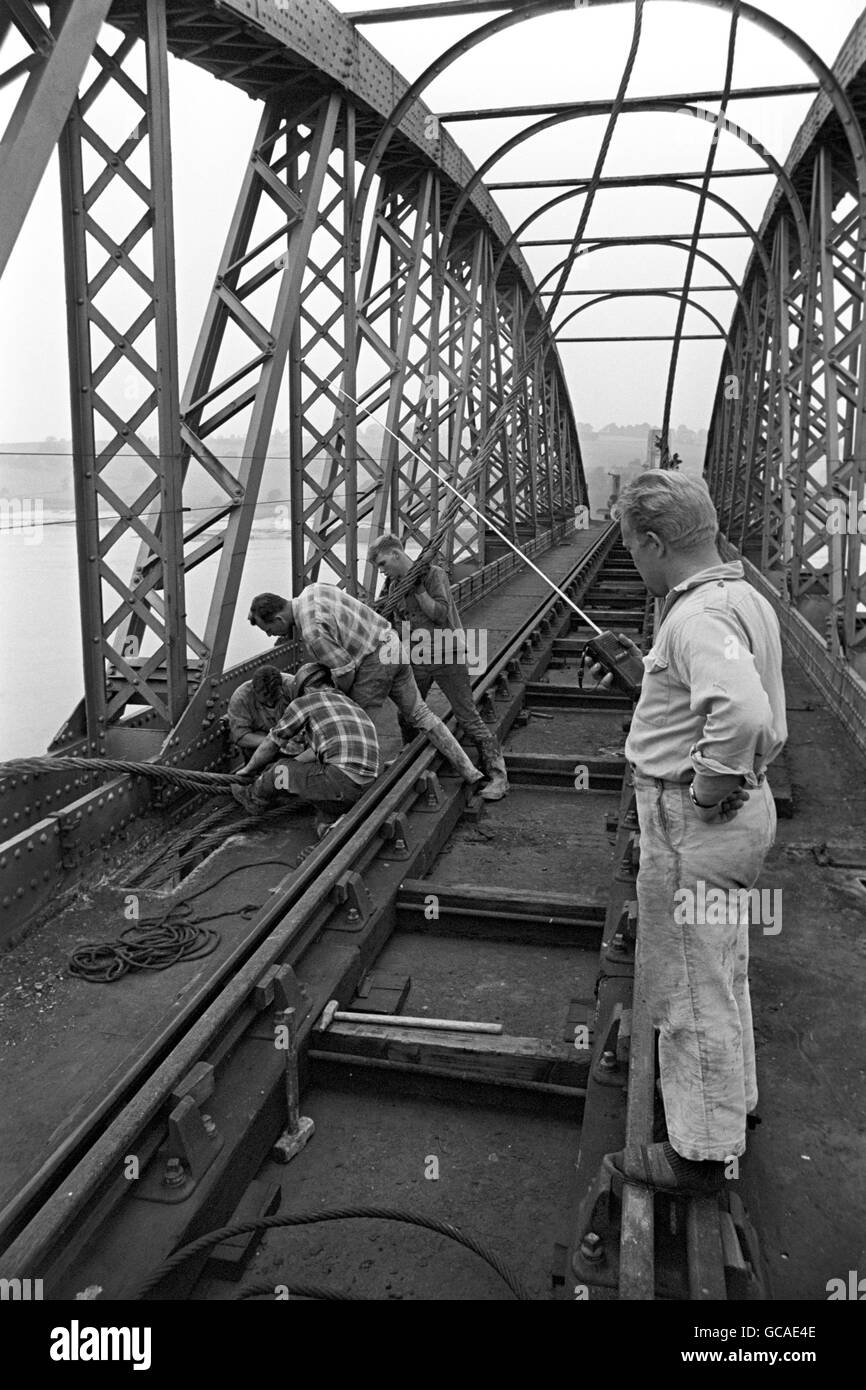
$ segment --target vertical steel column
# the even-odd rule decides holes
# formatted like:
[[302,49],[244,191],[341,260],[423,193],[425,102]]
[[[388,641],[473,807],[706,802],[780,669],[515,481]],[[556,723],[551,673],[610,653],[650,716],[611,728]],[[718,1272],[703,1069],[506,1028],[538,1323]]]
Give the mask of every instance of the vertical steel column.
[[[89,740],[101,742],[133,698],[150,706],[162,728],[168,727],[187,703],[187,650],[180,522],[181,494],[170,138],[164,0],[147,0],[145,15],[146,91],[123,69],[136,41],[125,37],[111,56],[98,47],[94,54],[99,70],[73,108],[61,139],[60,158],[72,399],[74,461],[85,672],[85,723]],[[113,83],[141,108],[142,118],[116,151],[104,140],[89,114]],[[146,596],[120,578],[112,552],[120,539],[134,531],[157,569],[164,599]],[[117,325],[111,299],[99,298],[115,274],[123,276],[145,294],[145,306],[132,323]],[[116,457],[131,450],[152,470],[153,478],[132,500],[124,496],[123,478],[108,479]],[[104,218],[118,187],[143,210],[124,237],[110,233]],[[118,401],[118,367],[127,368],[127,385],[147,393],[136,407]],[[149,158],[147,175],[132,171],[131,158],[145,139]],[[101,163],[97,175],[85,186],[83,151],[85,145]],[[140,432],[155,411],[158,439],[154,455]],[[102,583],[110,585],[120,597],[119,607],[105,616]],[[138,655],[144,632],[155,634],[157,647],[148,657]],[[94,328],[109,345],[98,364],[94,363]],[[99,505],[111,508],[113,525],[100,535]],[[156,335],[153,352],[142,346],[142,334],[152,321]],[[140,246],[150,250],[153,268],[149,273],[134,254]],[[111,432],[105,444],[97,442],[97,415]],[[110,696],[106,686],[106,658],[114,673]],[[108,257],[91,272],[100,248]]]
[[90,751],[104,754],[107,723],[107,698],[102,640],[103,620],[99,556],[100,543],[98,494],[95,485],[96,455],[95,426],[90,387],[93,372],[88,305],[88,284],[80,105],[77,98],[59,140],[59,162],[65,275],[74,490],[84,686],[84,725]]
[[170,724],[176,722],[188,702],[185,592],[183,558],[182,470],[181,457],[171,145],[165,11],[166,0],[146,0],[146,52],[150,169],[153,221],[152,229],[157,412],[160,465],[160,517],[154,520],[154,529],[162,541],[165,662],[167,685],[166,701]]
[[[819,152],[818,161],[820,235],[816,243],[819,251],[821,283],[821,348],[823,360],[824,410],[825,496],[830,497],[834,480],[840,470],[840,429],[839,396],[835,355],[836,322],[834,270],[832,252],[834,198],[833,189],[832,156],[825,145]],[[842,570],[843,537],[836,532],[828,535],[829,563],[829,595],[835,614],[839,610],[843,595]],[[830,625],[828,637],[829,649],[834,655],[839,653],[839,636],[835,622]]]

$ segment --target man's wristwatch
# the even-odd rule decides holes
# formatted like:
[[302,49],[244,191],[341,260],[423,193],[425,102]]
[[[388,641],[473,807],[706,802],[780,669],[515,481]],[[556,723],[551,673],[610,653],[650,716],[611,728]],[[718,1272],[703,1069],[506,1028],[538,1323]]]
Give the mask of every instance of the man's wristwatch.
[[699,809],[712,809],[721,803],[719,802],[704,804],[699,802],[696,797],[693,783],[689,783],[688,793],[693,805]]

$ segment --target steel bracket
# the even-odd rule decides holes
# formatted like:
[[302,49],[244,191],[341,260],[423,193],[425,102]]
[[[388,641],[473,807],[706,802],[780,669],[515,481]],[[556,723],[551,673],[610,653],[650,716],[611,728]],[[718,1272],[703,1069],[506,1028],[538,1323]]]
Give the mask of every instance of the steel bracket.
[[199,1109],[200,1100],[213,1092],[213,1068],[200,1062],[173,1093],[173,1098],[183,1092],[182,1099],[176,1104],[169,1117],[167,1138],[159,1148],[145,1174],[132,1190],[132,1195],[142,1200],[166,1204],[178,1204],[188,1199],[196,1189],[222,1148],[225,1141],[210,1118]]
[[624,904],[615,934],[605,954],[605,958],[612,962],[623,963],[634,959],[637,925],[637,900],[631,900]]
[[369,889],[360,874],[353,870],[343,875],[336,883],[332,891],[332,900],[337,907],[345,906],[345,912],[341,914],[342,920],[328,922],[328,929],[356,931],[363,927],[372,913],[374,905]]
[[[291,966],[283,964],[270,966],[253,989],[251,996],[252,1004],[258,1015],[266,1015],[271,1008],[280,1013],[292,1007],[304,1016],[306,1012],[305,1001],[307,990],[298,980]],[[259,1018],[249,1032],[248,1036],[273,1042],[273,1024],[266,1018]]]
[[383,843],[377,857],[384,860],[395,861],[408,859],[411,854],[411,839],[407,817],[401,813],[395,813],[386,819],[381,829]]
[[593,1079],[601,1085],[623,1087],[627,1084],[632,1011],[624,1008],[621,1002],[615,1005],[606,1027],[603,1040],[593,1067]]
[[440,810],[444,802],[444,797],[438,776],[434,772],[426,771],[420,775],[415,784],[415,789],[419,799],[413,807],[413,811],[428,813],[434,813]]

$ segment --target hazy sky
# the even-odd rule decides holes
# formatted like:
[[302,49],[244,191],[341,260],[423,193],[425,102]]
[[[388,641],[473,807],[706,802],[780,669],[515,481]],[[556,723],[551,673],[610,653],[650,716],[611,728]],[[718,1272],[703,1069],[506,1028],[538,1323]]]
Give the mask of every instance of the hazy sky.
[[[182,372],[189,360],[257,120],[258,104],[190,65],[171,61],[179,334]],[[70,434],[57,161],[46,174],[0,286],[0,440],[23,441]],[[582,8],[518,26],[457,63],[427,91],[426,102],[435,110],[611,97],[618,84],[633,27],[633,6]],[[634,96],[722,87],[728,18],[710,7],[659,0],[646,6],[643,39],[628,94]],[[561,351],[578,417],[599,426],[611,420],[661,419],[669,344],[564,345]],[[712,128],[682,115],[621,117],[605,170],[606,174],[701,169],[706,158]],[[588,234],[686,233],[693,223],[698,198],[675,190],[601,191],[593,208]],[[503,161],[493,179],[590,176],[605,122],[602,118],[572,121],[527,143]],[[670,249],[643,247],[600,250],[574,268],[572,288],[678,284],[686,257]],[[480,5],[478,17],[369,26],[364,33],[410,79],[436,54],[489,17]],[[800,33],[831,64],[862,7],[861,0],[765,0],[760,7]],[[808,70],[788,51],[746,21],[741,22],[734,86],[811,81]],[[672,418],[696,426],[707,424],[721,356],[719,343],[684,343]],[[574,321],[569,332],[589,335],[673,331],[676,302],[646,298],[599,306]],[[729,118],[756,134],[782,160],[812,99],[803,97],[730,103]],[[450,131],[477,165],[527,119],[451,124]],[[757,225],[772,188],[772,179],[721,180],[715,187]],[[533,237],[571,235],[582,203],[576,198],[534,224]],[[733,136],[722,135],[716,167],[754,167],[758,159]],[[708,242],[707,248],[739,277],[749,255],[747,241]],[[513,226],[538,204],[539,194],[500,192],[496,196]],[[560,249],[530,248],[526,254],[538,279],[563,255]],[[732,294],[706,294],[701,301],[726,324],[733,309]],[[704,223],[708,230],[730,230],[734,225],[723,209],[710,208]],[[690,310],[686,332],[710,332],[706,318]],[[0,129],[19,89],[2,92]],[[706,266],[694,276],[698,284],[719,283],[718,274]],[[341,10],[361,9],[360,0],[341,0]],[[115,132],[115,145],[128,133],[128,121]]]

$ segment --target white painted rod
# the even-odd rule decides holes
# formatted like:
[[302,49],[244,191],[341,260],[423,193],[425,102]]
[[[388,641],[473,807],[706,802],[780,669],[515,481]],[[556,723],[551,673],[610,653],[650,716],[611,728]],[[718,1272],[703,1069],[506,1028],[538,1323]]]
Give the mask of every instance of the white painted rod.
[[446,1031],[454,1031],[502,1035],[502,1024],[464,1021],[407,1016],[366,1013],[351,1011],[335,1011],[332,1018],[337,1021],[377,1024],[415,1028],[427,1028]]

